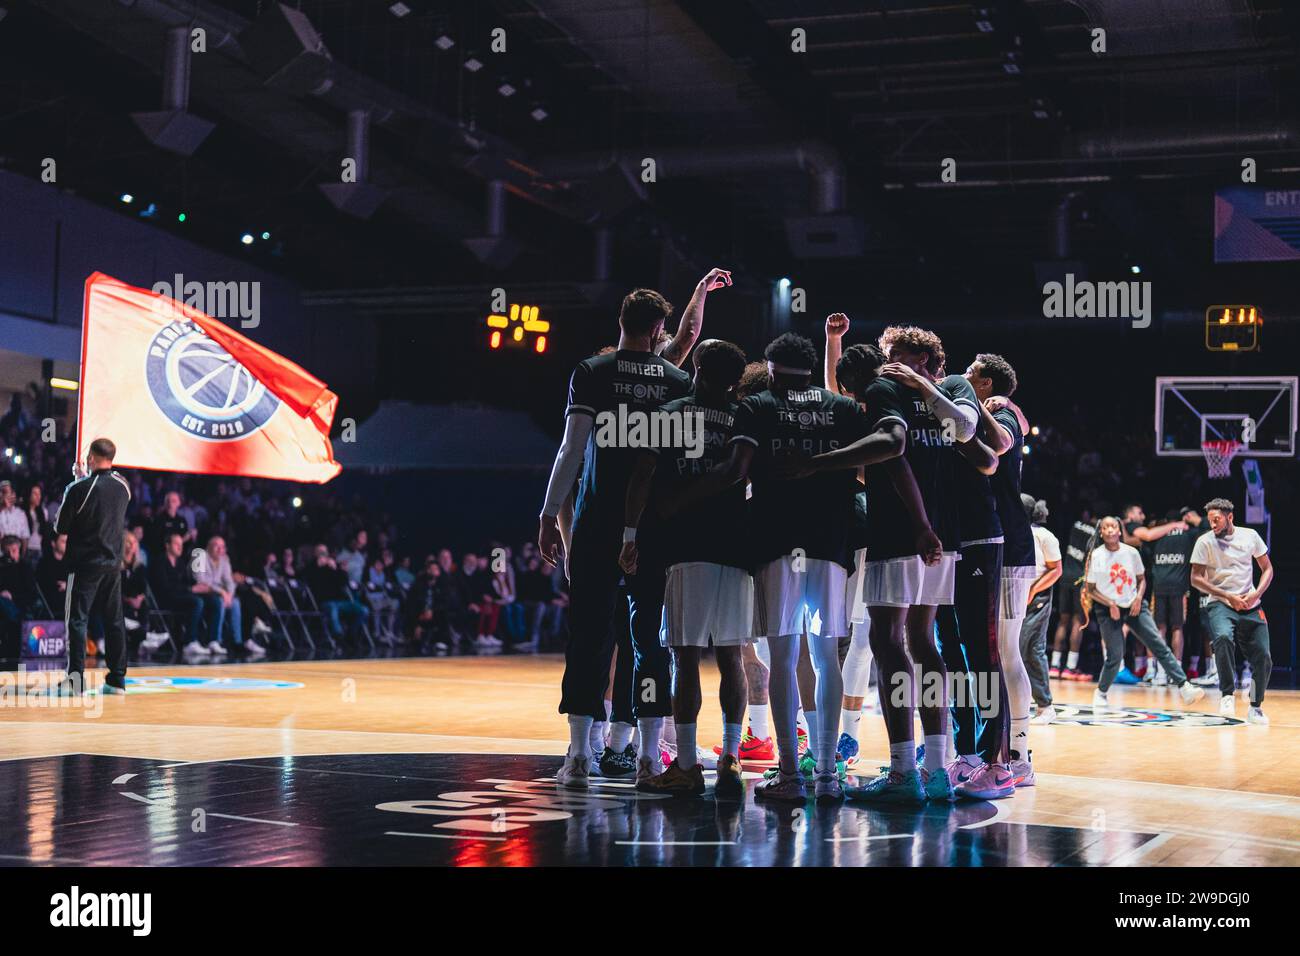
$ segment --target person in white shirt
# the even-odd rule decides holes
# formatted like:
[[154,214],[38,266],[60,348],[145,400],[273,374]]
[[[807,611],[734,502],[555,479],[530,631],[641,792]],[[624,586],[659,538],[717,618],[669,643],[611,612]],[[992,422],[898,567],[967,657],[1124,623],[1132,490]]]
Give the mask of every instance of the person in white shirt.
[[[1261,600],[1274,575],[1266,544],[1253,529],[1234,526],[1233,503],[1217,497],[1206,504],[1206,514],[1211,531],[1196,540],[1191,557],[1191,584],[1201,592],[1202,621],[1210,636],[1216,659],[1221,695],[1221,713],[1230,717],[1235,711],[1235,686],[1236,668],[1234,643],[1239,645],[1251,668],[1247,722],[1268,725],[1268,720],[1261,709],[1272,666],[1269,631]],[[1252,559],[1262,571],[1258,585],[1254,583]]]
[[1189,682],[1181,666],[1160,634],[1143,600],[1146,585],[1142,560],[1138,550],[1122,542],[1123,526],[1117,517],[1109,516],[1101,520],[1099,531],[1103,544],[1094,550],[1089,561],[1087,587],[1098,615],[1105,661],[1093,699],[1094,710],[1104,709],[1109,706],[1107,694],[1123,662],[1124,636],[1123,625],[1127,623],[1132,633],[1159,660],[1171,683],[1179,688],[1184,704],[1192,704],[1204,697],[1204,691]]
[[212,654],[227,654],[227,644],[237,652],[241,650],[251,657],[262,657],[266,650],[251,639],[245,641],[242,632],[242,617],[240,600],[236,593],[236,586],[224,539],[219,536],[212,536],[202,557],[195,555],[195,579],[198,584],[207,586],[209,592],[202,598],[214,606],[219,600],[220,606],[215,608],[217,624],[208,648]]
[[1037,713],[1030,723],[1047,724],[1055,719],[1046,649],[1046,637],[1051,616],[1053,587],[1062,574],[1060,545],[1056,536],[1043,525],[1049,514],[1046,502],[1022,493],[1021,500],[1033,534],[1035,558],[1035,575],[1028,592],[1027,611],[1021,625],[1019,638],[1022,658],[1029,680]]
[[31,535],[31,531],[26,513],[16,505],[16,494],[11,482],[7,481],[0,481],[0,536],[7,536],[11,535],[20,539],[21,543],[25,547]]

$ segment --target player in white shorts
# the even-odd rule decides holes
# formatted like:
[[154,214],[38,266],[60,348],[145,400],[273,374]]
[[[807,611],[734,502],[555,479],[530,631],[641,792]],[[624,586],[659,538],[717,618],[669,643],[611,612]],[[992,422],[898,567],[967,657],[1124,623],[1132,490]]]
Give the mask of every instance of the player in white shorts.
[[720,799],[739,800],[743,792],[738,754],[746,702],[746,680],[741,647],[752,639],[753,585],[747,566],[745,485],[730,484],[719,493],[695,502],[683,510],[673,509],[682,486],[718,466],[728,454],[737,408],[731,396],[745,366],[745,353],[731,343],[708,339],[694,351],[694,392],[688,397],[666,404],[660,411],[681,421],[681,441],[672,446],[646,449],[639,456],[629,481],[626,505],[626,525],[620,563],[626,573],[635,575],[643,550],[667,568],[660,640],[673,653],[674,669],[672,696],[678,756],[661,774],[639,780],[636,787],[643,792],[700,795],[705,791],[703,768],[697,758],[697,721],[702,702],[699,672],[701,650],[714,646],[721,678],[720,699],[724,717],[722,750],[717,765],[716,795]]

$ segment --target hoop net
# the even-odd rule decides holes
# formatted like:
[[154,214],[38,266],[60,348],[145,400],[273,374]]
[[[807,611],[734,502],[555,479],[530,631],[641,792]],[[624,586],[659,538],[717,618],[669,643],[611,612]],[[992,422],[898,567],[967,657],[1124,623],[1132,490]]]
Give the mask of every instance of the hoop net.
[[1241,443],[1233,440],[1214,440],[1201,443],[1208,468],[1208,474],[1211,479],[1218,479],[1230,477],[1231,462],[1241,447]]

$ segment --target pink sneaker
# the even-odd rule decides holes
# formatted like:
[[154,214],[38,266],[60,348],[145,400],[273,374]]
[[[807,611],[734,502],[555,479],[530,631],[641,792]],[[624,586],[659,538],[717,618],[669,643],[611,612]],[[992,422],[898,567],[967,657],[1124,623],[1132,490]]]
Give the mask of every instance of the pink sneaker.
[[1030,760],[1024,759],[1015,759],[1008,764],[1008,768],[1015,782],[1014,787],[1019,788],[1036,786],[1036,776]]
[[1001,799],[1013,796],[1015,788],[1015,777],[1005,765],[985,763],[968,780],[955,786],[954,791],[960,797],[985,800]]

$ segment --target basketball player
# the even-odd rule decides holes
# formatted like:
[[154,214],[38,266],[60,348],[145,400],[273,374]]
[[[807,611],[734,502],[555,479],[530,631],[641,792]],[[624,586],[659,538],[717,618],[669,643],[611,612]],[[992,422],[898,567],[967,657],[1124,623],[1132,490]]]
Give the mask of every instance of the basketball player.
[[[1135,503],[1124,506],[1124,526],[1123,542],[1137,549],[1142,558],[1147,580],[1153,581],[1153,544],[1175,529],[1184,530],[1186,527],[1181,520],[1169,521],[1159,525],[1146,526],[1147,517],[1141,505]],[[1152,682],[1156,680],[1159,669],[1154,657],[1148,667],[1145,656],[1135,658],[1135,672],[1147,682]],[[1167,679],[1160,684],[1167,684]]]
[[701,701],[699,670],[701,650],[713,645],[721,678],[720,699],[724,716],[722,753],[717,765],[716,793],[719,799],[738,800],[742,793],[739,751],[746,700],[745,672],[739,647],[750,640],[753,617],[753,584],[747,565],[745,488],[738,483],[684,511],[667,516],[646,513],[647,500],[666,497],[662,489],[706,473],[728,455],[736,408],[731,396],[746,364],[741,348],[719,340],[706,340],[694,353],[694,393],[663,406],[664,414],[688,418],[701,433],[702,445],[644,450],[640,455],[628,485],[624,542],[619,562],[627,575],[638,575],[641,560],[659,561],[667,570],[661,639],[671,650],[675,667],[672,694],[678,756],[662,774],[639,781],[636,787],[644,792],[701,795],[704,791],[703,767],[697,757],[696,730]]
[[[1034,786],[1035,778],[1031,764],[1028,735],[1030,717],[1031,687],[1020,650],[1020,634],[1028,605],[1030,588],[1037,576],[1033,532],[1021,500],[1020,488],[1024,437],[1021,413],[1009,403],[1019,383],[1014,369],[1004,357],[991,353],[980,353],[964,374],[980,402],[981,419],[978,434],[999,456],[998,468],[988,479],[1003,533],[1002,563],[996,634],[999,661],[1010,711],[1007,724],[1010,736],[1008,765],[1018,787]],[[994,404],[993,397],[1004,399]]]
[[66,487],[56,520],[55,534],[67,535],[66,558],[70,571],[66,585],[65,614],[68,653],[65,678],[59,686],[59,694],[77,696],[86,689],[84,673],[87,624],[92,613],[104,622],[107,675],[101,691],[106,694],[125,694],[127,650],[121,593],[121,567],[126,508],[131,498],[129,483],[112,467],[117,449],[111,439],[100,437],[90,443],[83,471],[79,462],[73,469],[76,479]]
[[[1184,647],[1184,630],[1187,614],[1187,601],[1190,590],[1190,554],[1200,533],[1201,516],[1193,509],[1185,508],[1180,511],[1172,511],[1167,516],[1167,524],[1176,525],[1150,545],[1152,572],[1152,608],[1153,618],[1161,635],[1170,645],[1175,658],[1182,662]],[[1161,671],[1154,675],[1153,684],[1157,686],[1168,685],[1168,676]],[[1196,676],[1194,666],[1189,672],[1189,678]]]
[[1051,724],[1055,718],[1046,651],[1046,635],[1050,620],[1053,584],[1061,577],[1061,555],[1058,538],[1043,525],[1049,514],[1046,503],[1023,493],[1021,498],[1034,535],[1036,576],[1030,587],[1028,598],[1028,611],[1021,627],[1021,657],[1030,681],[1031,689],[1038,711],[1030,724]]
[[[837,367],[837,381],[862,403],[872,435],[850,447],[814,456],[810,464],[817,469],[867,466],[867,555],[863,591],[871,622],[870,640],[879,670],[879,697],[890,740],[890,771],[848,795],[867,802],[921,805],[929,785],[946,797],[952,793],[942,761],[947,748],[947,714],[944,695],[927,694],[920,709],[927,744],[925,781],[917,771],[913,724],[915,706],[913,660],[928,680],[946,680],[943,662],[932,637],[936,606],[952,603],[959,534],[954,511],[955,499],[944,472],[953,441],[972,439],[979,411],[968,383],[958,377],[947,377],[938,388],[931,377],[944,365],[942,346],[935,334],[913,328],[891,327],[882,334],[879,347],[856,345],[846,350]],[[885,373],[915,382],[915,391]],[[889,455],[873,450],[878,442],[887,445]],[[997,466],[990,453],[984,468]],[[956,407],[954,393],[965,407]]]
[[[628,436],[618,435],[615,428],[594,429],[598,416],[625,420],[629,413],[645,414],[689,393],[690,377],[650,350],[673,308],[659,293],[639,288],[624,297],[619,319],[621,332],[618,351],[579,362],[571,377],[564,439],[557,454],[539,522],[539,550],[546,560],[557,563],[561,537],[556,518],[580,468],[583,475],[574,510],[568,568],[570,583],[570,627],[559,711],[568,715],[571,741],[556,782],[564,788],[586,789],[590,770],[592,724],[606,718],[604,698],[614,640],[610,625],[621,572],[618,564],[628,474],[636,457]],[[669,653],[659,645],[657,619],[652,627],[648,620],[659,583],[649,574],[628,581],[633,653],[634,686],[650,692],[634,694],[633,708],[643,740],[658,741],[663,718],[671,711]],[[638,775],[651,757],[640,753]]]
[[1102,543],[1089,557],[1088,590],[1095,607],[1099,607],[1098,620],[1103,642],[1104,664],[1093,699],[1093,708],[1103,710],[1109,706],[1107,694],[1123,663],[1124,642],[1123,627],[1126,623],[1134,635],[1161,663],[1173,684],[1179,688],[1183,702],[1189,706],[1204,697],[1204,690],[1191,684],[1157,629],[1143,600],[1146,583],[1141,558],[1136,549],[1122,542],[1123,526],[1117,517],[1109,516],[1101,520],[1099,527]]
[[[848,581],[847,605],[849,609],[850,641],[842,662],[844,690],[841,713],[841,733],[836,750],[849,768],[856,764],[860,750],[860,724],[864,705],[869,704],[867,696],[872,662],[869,635],[869,618],[863,596],[863,587],[866,557],[866,493],[860,489],[855,497],[855,510],[851,544],[854,550],[854,570]],[[842,340],[851,323],[845,313],[835,313],[827,317],[825,326],[824,375],[827,389],[840,394],[850,394],[837,382],[836,367],[842,355]],[[864,483],[865,477],[859,469],[858,481]]]
[[[1212,533],[1199,535],[1191,555],[1191,584],[1202,593],[1202,620],[1211,639],[1216,659],[1221,695],[1220,713],[1231,717],[1235,712],[1236,644],[1251,666],[1252,679],[1247,694],[1249,706],[1247,722],[1266,726],[1270,722],[1262,710],[1262,703],[1269,681],[1272,664],[1268,623],[1260,603],[1274,576],[1267,545],[1253,529],[1235,526],[1233,502],[1223,498],[1217,498],[1205,503],[1206,517]],[[1254,584],[1252,560],[1260,566],[1260,582]]]
[[[1082,591],[1086,589],[1085,564],[1096,545],[1097,528],[1089,511],[1085,510],[1072,525],[1062,557],[1062,573],[1056,588],[1056,605],[1059,618],[1054,638],[1049,677],[1075,681],[1088,681],[1091,677],[1078,669],[1080,648],[1087,617],[1081,600]],[[1068,638],[1068,653],[1062,669],[1062,653]]]
[[[767,637],[771,663],[769,685],[780,772],[756,788],[756,798],[802,803],[806,797],[805,783],[798,769],[796,665],[801,635],[806,634],[817,678],[818,720],[815,791],[819,800],[834,800],[843,796],[835,759],[842,688],[837,643],[848,632],[845,606],[848,554],[847,530],[852,518],[855,488],[852,474],[802,474],[799,469],[781,470],[781,459],[824,452],[847,446],[867,433],[858,404],[810,383],[817,355],[810,339],[786,332],[767,346],[770,388],[739,403],[728,463],[691,485],[676,507],[687,507],[691,494],[700,499],[753,475],[751,518],[754,529],[755,635]],[[883,444],[879,454],[898,454]]]

